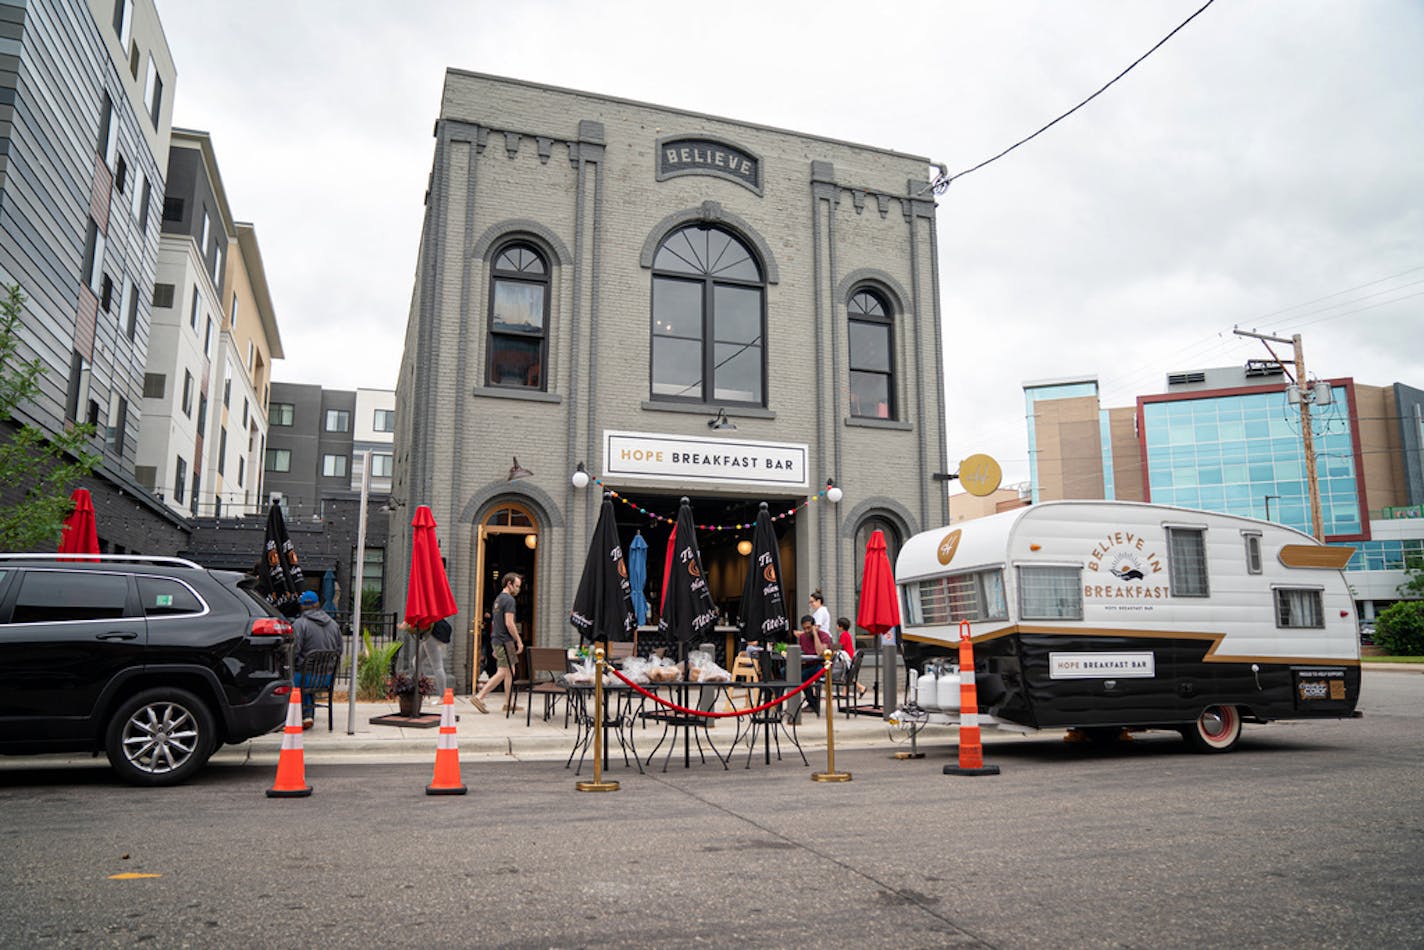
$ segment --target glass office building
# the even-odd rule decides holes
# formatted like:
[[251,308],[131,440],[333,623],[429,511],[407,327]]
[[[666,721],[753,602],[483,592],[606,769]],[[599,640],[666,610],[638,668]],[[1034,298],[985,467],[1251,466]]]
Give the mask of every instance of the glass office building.
[[[1284,392],[1274,390],[1152,396],[1139,398],[1139,427],[1146,454],[1149,498],[1152,502],[1224,512],[1274,521],[1311,533],[1311,523],[1299,408],[1289,403]],[[1312,417],[1324,532],[1328,538],[1342,540],[1361,536],[1366,530],[1357,469],[1358,440],[1351,428],[1348,390],[1335,384],[1332,404],[1317,407]]]

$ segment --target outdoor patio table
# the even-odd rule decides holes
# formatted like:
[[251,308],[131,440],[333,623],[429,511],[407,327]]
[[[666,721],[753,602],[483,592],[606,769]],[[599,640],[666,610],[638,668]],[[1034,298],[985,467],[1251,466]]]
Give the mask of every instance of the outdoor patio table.
[[[684,768],[690,768],[690,750],[692,739],[696,739],[700,759],[705,763],[700,736],[693,736],[695,729],[709,729],[718,719],[679,712],[655,703],[647,710],[646,705],[639,715],[643,721],[661,722],[664,726],[664,733],[648,756],[648,765],[672,732],[671,743],[664,765],[664,772],[677,744],[676,730],[681,729],[683,733]],[[717,694],[727,694],[733,684],[729,681],[718,682],[679,681],[671,682],[640,684],[651,693],[667,690],[670,700],[683,707],[709,711],[715,708]],[[730,747],[726,758],[717,750],[709,732],[707,736],[709,746],[720,763],[727,769],[731,754]],[[694,693],[704,701],[694,704],[691,698]]]
[[[644,697],[610,676],[603,684],[605,709],[601,727],[603,731],[603,767],[607,769],[609,761],[609,732],[610,726],[623,754],[625,765],[635,764],[642,773],[642,764],[634,742],[634,729]],[[565,767],[573,764],[574,756],[579,756],[575,775],[580,774],[583,761],[589,747],[593,741],[595,728],[599,727],[594,721],[594,683],[570,683],[565,679],[564,684],[574,711],[573,716],[577,730],[573,747]],[[628,762],[631,751],[632,763]]]

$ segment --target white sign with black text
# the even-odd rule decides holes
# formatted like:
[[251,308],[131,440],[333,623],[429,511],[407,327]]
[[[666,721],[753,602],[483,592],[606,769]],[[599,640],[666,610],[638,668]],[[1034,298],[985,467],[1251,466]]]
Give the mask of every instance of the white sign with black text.
[[689,481],[804,488],[808,486],[808,448],[806,444],[777,443],[630,432],[604,431],[604,478],[632,477],[684,482]]
[[1100,653],[1067,652],[1050,654],[1050,678],[1055,679],[1128,678],[1151,678],[1155,676],[1154,656],[1151,652],[1135,653]]

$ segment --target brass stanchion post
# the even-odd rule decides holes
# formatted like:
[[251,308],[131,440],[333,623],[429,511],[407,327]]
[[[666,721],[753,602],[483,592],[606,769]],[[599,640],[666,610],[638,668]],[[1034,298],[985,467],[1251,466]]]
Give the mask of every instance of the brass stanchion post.
[[604,649],[598,646],[595,650],[594,729],[594,778],[592,782],[582,781],[576,783],[576,790],[586,792],[606,792],[620,790],[620,784],[615,781],[602,781],[602,759],[603,745],[602,736],[604,725],[603,698]]
[[827,771],[814,773],[810,776],[814,782],[848,782],[853,779],[850,772],[839,772],[835,770],[834,755],[833,722],[835,713],[831,671],[833,653],[827,648],[823,653],[823,664],[822,705],[827,725],[827,744],[828,764]]

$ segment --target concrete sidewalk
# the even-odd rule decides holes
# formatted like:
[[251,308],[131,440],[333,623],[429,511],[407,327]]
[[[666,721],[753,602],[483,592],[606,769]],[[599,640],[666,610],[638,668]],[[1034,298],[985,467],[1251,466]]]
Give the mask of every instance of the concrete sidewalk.
[[[503,694],[496,694],[485,701],[490,713],[482,715],[465,695],[455,697],[457,741],[461,758],[498,758],[518,760],[562,760],[568,758],[578,731],[572,723],[564,729],[564,704],[561,700],[549,722],[542,721],[543,700],[536,697],[530,725],[525,725],[525,696],[519,696],[519,711],[506,718],[502,709]],[[348,730],[348,702],[333,703],[333,729],[328,732],[326,710],[318,705],[315,727],[303,733],[304,758],[310,762],[333,763],[349,760],[371,761],[423,759],[433,761],[439,728],[414,728],[371,723],[373,717],[399,713],[395,702],[357,703],[354,729]],[[837,715],[834,724],[836,749],[882,747],[888,752],[901,747],[891,740],[887,724],[875,715]],[[280,731],[220,749],[212,758],[218,762],[277,762],[283,736]],[[809,759],[814,751],[823,756],[826,745],[826,721],[805,711],[796,734]],[[713,740],[723,755],[737,730],[733,719],[721,718],[712,726]],[[652,751],[663,731],[659,725],[650,722],[635,738],[644,759]],[[439,714],[439,703],[426,703],[421,712]]]

